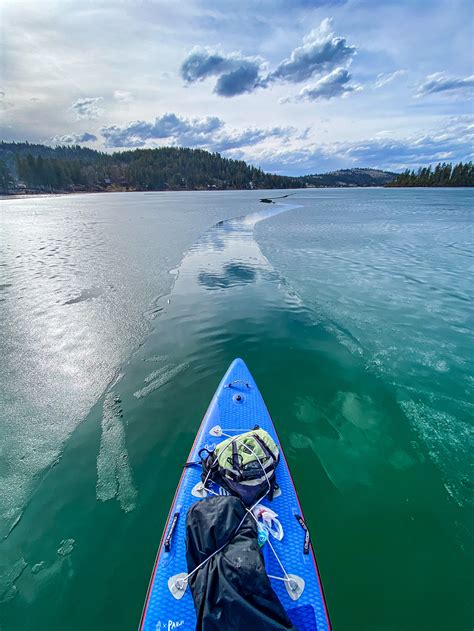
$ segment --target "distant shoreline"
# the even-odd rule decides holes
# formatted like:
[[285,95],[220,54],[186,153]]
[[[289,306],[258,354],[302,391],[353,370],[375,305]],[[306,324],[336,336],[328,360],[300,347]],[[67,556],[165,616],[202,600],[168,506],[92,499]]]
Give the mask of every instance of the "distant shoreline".
[[183,147],[162,147],[151,149],[125,150],[107,154],[83,147],[66,145],[53,147],[37,144],[0,142],[0,189],[7,194],[90,192],[129,191],[238,190],[296,189],[335,187],[369,187],[383,185],[397,177],[398,173],[369,168],[356,168],[333,171],[329,173],[300,176],[290,176],[264,172],[262,168],[201,149],[194,149]]
[[291,190],[297,193],[306,192],[312,190],[326,190],[383,189],[388,190],[392,189],[431,190],[459,190],[474,189],[473,186],[446,186],[440,187],[424,186],[333,186],[326,186],[322,187],[312,187],[296,189],[285,188],[277,189],[250,189],[246,188],[236,189],[176,189],[154,190],[112,190],[90,191],[63,191],[20,193],[16,193],[0,194],[0,201],[5,201],[11,199],[29,199],[55,197],[74,195],[108,194],[125,193],[138,193],[145,194],[168,193],[196,193],[237,192],[282,191]]
[[245,191],[250,192],[271,191],[288,191],[298,192],[312,190],[337,189],[376,189],[385,188],[382,186],[324,186],[320,187],[294,188],[252,188],[254,189],[244,188],[208,189],[201,188],[171,189],[141,190],[111,189],[107,190],[64,191],[53,191],[47,192],[43,191],[31,192],[0,193],[0,199],[17,198],[30,198],[47,197],[67,195],[94,194],[134,193],[151,194],[159,193],[194,192],[210,193],[225,192],[240,192]]

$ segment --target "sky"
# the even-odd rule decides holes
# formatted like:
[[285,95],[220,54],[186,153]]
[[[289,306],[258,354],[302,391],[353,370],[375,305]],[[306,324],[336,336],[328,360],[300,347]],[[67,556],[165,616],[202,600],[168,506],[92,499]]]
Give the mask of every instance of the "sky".
[[474,34],[472,1],[462,0],[119,0],[0,0],[0,140],[60,144],[78,144],[105,151],[164,146],[184,146],[220,152],[225,157],[242,159],[271,172],[294,175],[323,172],[341,168],[372,167],[398,171],[438,162],[473,159]]

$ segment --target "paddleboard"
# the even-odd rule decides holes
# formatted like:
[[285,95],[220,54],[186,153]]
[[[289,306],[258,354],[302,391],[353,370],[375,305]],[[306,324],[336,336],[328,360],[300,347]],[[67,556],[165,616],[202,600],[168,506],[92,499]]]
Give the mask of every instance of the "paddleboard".
[[[281,541],[271,537],[274,552],[267,543],[262,547],[267,575],[277,577],[270,579],[273,588],[293,624],[301,631],[329,631],[331,627],[314,551],[304,517],[285,457],[274,426],[258,388],[249,370],[242,359],[235,359],[221,381],[205,415],[182,473],[160,543],[140,623],[140,631],[159,631],[175,629],[194,631],[196,619],[191,589],[179,583],[181,590],[176,590],[176,577],[187,575],[185,526],[187,511],[194,502],[200,501],[206,494],[201,485],[201,469],[198,465],[200,449],[205,448],[211,450],[226,437],[219,436],[219,430],[234,435],[251,430],[257,425],[268,432],[280,449],[280,460],[276,473],[279,489],[271,502],[265,499],[261,502],[277,513],[284,532]],[[226,493],[219,487],[214,485],[210,487],[216,493]],[[281,578],[292,577],[292,582]]]

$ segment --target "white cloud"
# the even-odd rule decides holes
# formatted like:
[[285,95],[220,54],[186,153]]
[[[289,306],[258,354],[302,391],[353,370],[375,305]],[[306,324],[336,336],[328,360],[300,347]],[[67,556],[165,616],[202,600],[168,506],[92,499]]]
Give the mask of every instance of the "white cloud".
[[77,120],[85,119],[90,120],[98,118],[103,111],[98,105],[103,99],[103,97],[88,97],[79,99],[72,104],[71,109],[76,115]]
[[108,147],[144,147],[149,143],[158,140],[174,145],[205,148],[214,151],[226,151],[240,147],[258,144],[269,138],[288,138],[295,134],[296,130],[292,127],[254,128],[227,131],[223,120],[217,117],[211,117],[187,119],[172,113],[168,113],[156,118],[154,122],[134,121],[122,126],[113,125],[101,128],[100,132],[104,138]]
[[212,117],[189,119],[177,116],[173,113],[168,113],[156,118],[154,122],[140,121],[134,121],[122,126],[114,125],[100,128],[101,133],[109,147],[140,147],[145,145],[147,141],[159,139],[170,139],[177,144],[192,146],[208,140],[210,135],[215,133],[223,127],[223,121],[217,117]]
[[378,89],[387,85],[393,81],[397,78],[403,76],[408,72],[404,69],[400,69],[390,73],[379,73],[376,79],[374,86],[377,90]]
[[458,77],[450,76],[445,73],[438,72],[427,76],[424,82],[421,83],[418,87],[416,96],[421,97],[429,94],[444,93],[459,93],[464,91],[472,95],[474,86],[474,74],[466,77]]
[[81,143],[92,142],[97,141],[97,136],[88,132],[85,132],[80,134],[67,134],[59,136],[56,136],[51,139],[53,143],[60,144],[76,144]]
[[180,72],[182,77],[188,84],[203,80],[212,76],[218,77],[214,90],[215,93],[221,96],[229,97],[253,91],[261,82],[262,59],[255,57],[245,57],[238,53],[234,52],[227,55],[209,48],[201,48],[197,47],[192,50],[181,65]]
[[345,38],[335,36],[332,30],[332,20],[326,17],[319,26],[304,37],[303,45],[294,49],[288,58],[282,61],[275,70],[269,76],[269,80],[280,80],[298,83],[305,81],[315,75],[334,68],[342,63],[349,61],[356,52],[356,47],[348,46]]
[[474,131],[474,120],[472,116],[450,117],[442,121],[438,129],[419,133],[404,137],[388,136],[363,139],[357,141],[310,144],[289,149],[252,148],[234,152],[234,157],[248,160],[266,169],[296,175],[304,173],[314,173],[337,168],[364,167],[380,168],[398,171],[408,168],[416,168],[441,161],[464,161],[473,159]]
[[343,68],[337,68],[330,73],[322,77],[314,83],[303,88],[293,100],[302,100],[315,101],[321,99],[328,100],[337,97],[343,97],[352,92],[360,90],[360,86],[350,84],[351,76],[349,72]]
[[125,102],[132,102],[135,100],[133,96],[130,92],[126,91],[116,90],[113,93],[113,98],[118,101]]
[[292,51],[289,57],[280,62],[273,72],[265,74],[265,69],[268,64],[259,57],[246,57],[237,52],[227,54],[208,48],[194,48],[188,55],[182,64],[180,70],[182,78],[189,84],[197,82],[213,76],[218,77],[213,91],[220,96],[230,97],[252,92],[259,88],[266,88],[275,82],[301,83],[316,75],[329,71],[342,63],[349,63],[356,51],[356,47],[347,45],[345,38],[335,36],[332,30],[332,21],[327,17],[303,39],[303,44]]

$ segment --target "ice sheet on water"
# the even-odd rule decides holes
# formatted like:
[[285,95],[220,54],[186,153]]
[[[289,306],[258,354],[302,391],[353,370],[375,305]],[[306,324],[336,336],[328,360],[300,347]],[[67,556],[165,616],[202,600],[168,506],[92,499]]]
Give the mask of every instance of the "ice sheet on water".
[[169,372],[170,368],[170,367],[166,365],[154,371],[153,371],[144,379],[144,383],[149,384],[155,380],[159,379],[165,375]]
[[362,485],[368,486],[375,483],[388,461],[397,470],[408,469],[416,463],[416,457],[397,446],[390,435],[389,422],[369,395],[360,395],[354,392],[339,392],[327,408],[323,408],[313,397],[298,398],[295,402],[295,418],[300,424],[298,431],[290,433],[290,446],[295,450],[311,449],[318,457],[328,477],[337,489],[342,492],[350,492],[355,486]]
[[150,356],[152,357],[147,357],[143,359],[143,361],[148,362],[160,362],[166,359],[165,357],[161,356]]
[[36,563],[31,569],[32,574],[35,575],[39,573],[44,570],[46,565],[44,561],[39,561],[41,562]]
[[75,540],[71,538],[69,538],[61,541],[60,545],[57,551],[57,553],[61,556],[66,556],[70,554],[73,550],[75,544]]
[[188,196],[172,193],[166,197],[124,193],[116,196],[82,195],[28,199],[10,199],[2,201],[2,260],[0,278],[3,321],[0,348],[1,418],[9,421],[0,425],[0,445],[3,460],[0,505],[0,539],[5,536],[24,508],[40,476],[57,460],[65,442],[99,399],[118,369],[141,343],[151,328],[146,312],[156,296],[168,294],[173,280],[167,270],[178,266],[183,254],[206,228],[221,219],[242,214],[241,195],[230,196],[223,193],[198,193]]
[[460,505],[472,503],[474,499],[468,488],[472,477],[472,471],[471,456],[474,450],[474,431],[467,421],[436,409],[422,402],[416,402],[412,400],[401,400],[400,404],[418,434],[428,448],[430,457],[439,468],[445,481],[445,487],[452,498]]
[[[452,496],[462,503],[467,499],[466,488],[455,467],[465,472],[468,462],[464,446],[466,423],[460,420],[471,416],[474,345],[473,290],[472,275],[467,271],[473,262],[472,191],[425,191],[421,194],[404,191],[333,191],[330,196],[313,193],[300,201],[305,206],[289,215],[280,215],[258,226],[257,235],[263,253],[335,337],[352,353],[360,357],[366,368],[380,375],[398,391],[403,391],[404,411],[425,452],[430,456],[440,470]],[[429,416],[433,419],[434,432],[427,431]],[[394,457],[393,462],[403,464],[404,458]]]
[[162,387],[173,379],[188,366],[185,362],[174,367],[167,365],[162,368],[152,372],[144,381],[147,385],[133,393],[137,399],[145,397],[154,391]]
[[23,558],[12,560],[4,556],[0,564],[0,603],[7,602],[15,598],[17,591],[16,582],[21,576],[27,566],[27,562]]
[[132,511],[136,507],[137,494],[128,457],[125,440],[125,432],[115,393],[111,391],[105,395],[103,407],[101,440],[97,462],[97,499],[104,502],[112,499],[117,498],[122,509],[126,512]]

